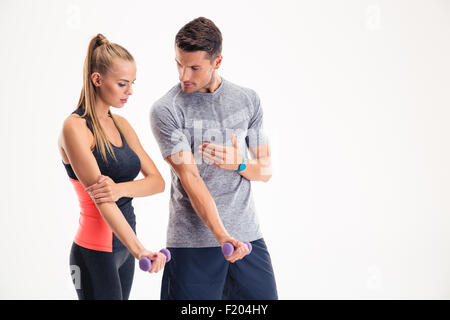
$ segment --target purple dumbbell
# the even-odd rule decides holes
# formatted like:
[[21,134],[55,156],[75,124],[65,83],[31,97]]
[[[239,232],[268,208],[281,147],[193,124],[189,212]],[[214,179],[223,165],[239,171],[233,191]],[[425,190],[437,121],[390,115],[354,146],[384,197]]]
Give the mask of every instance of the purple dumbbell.
[[[222,251],[225,256],[227,257],[232,255],[234,251],[234,247],[230,242],[226,242],[222,247]],[[244,243],[247,244],[249,250],[248,254],[250,254],[252,250],[252,246],[251,243],[247,242]]]
[[[141,270],[145,271],[149,271],[151,268],[151,261],[149,258],[145,257],[144,257],[139,260],[139,266]],[[166,256],[166,263],[170,261],[171,259],[171,254],[169,250],[167,249],[161,249],[160,252]]]

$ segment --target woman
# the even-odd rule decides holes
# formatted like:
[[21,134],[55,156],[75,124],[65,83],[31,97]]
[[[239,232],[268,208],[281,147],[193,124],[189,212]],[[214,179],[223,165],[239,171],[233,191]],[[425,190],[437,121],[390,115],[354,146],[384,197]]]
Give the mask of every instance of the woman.
[[[166,260],[165,255],[146,250],[136,236],[135,217],[131,201],[133,197],[141,197],[163,192],[166,184],[153,162],[142,147],[134,130],[125,118],[111,113],[110,107],[122,108],[133,91],[132,87],[136,74],[136,66],[132,55],[120,45],[109,42],[102,34],[98,34],[90,42],[84,66],[83,79],[83,86],[77,108],[64,122],[58,145],[65,168],[78,196],[81,209],[79,225],[70,254],[70,264],[74,274],[74,282],[79,299],[128,299],[134,274],[135,260],[146,256],[152,261],[151,273],[160,271],[164,267]],[[133,181],[140,171],[144,175],[144,179]]]

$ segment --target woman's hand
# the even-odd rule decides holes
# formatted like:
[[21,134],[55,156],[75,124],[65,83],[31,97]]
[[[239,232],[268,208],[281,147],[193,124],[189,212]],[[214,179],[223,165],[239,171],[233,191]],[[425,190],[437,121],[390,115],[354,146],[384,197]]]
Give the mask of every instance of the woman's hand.
[[107,176],[101,175],[96,184],[90,186],[85,189],[86,192],[88,192],[94,202],[97,204],[108,202],[115,202],[123,196],[120,184],[114,182],[111,178]]
[[144,249],[138,256],[139,260],[144,257],[150,258],[151,262],[151,269],[147,272],[152,273],[156,273],[163,269],[165,265],[167,257],[163,253],[159,252],[154,252]]

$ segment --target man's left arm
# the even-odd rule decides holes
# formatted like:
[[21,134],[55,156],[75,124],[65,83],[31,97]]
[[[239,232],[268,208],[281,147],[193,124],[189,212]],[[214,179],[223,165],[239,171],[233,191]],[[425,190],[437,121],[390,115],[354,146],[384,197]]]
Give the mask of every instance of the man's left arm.
[[[240,153],[236,138],[237,137],[233,134],[231,139],[232,145],[230,146],[226,146],[209,143],[204,143],[199,146],[199,150],[204,160],[222,169],[235,171],[239,169],[240,164],[244,163],[244,158]],[[271,178],[272,172],[270,150],[269,142],[264,144],[248,148],[253,159],[245,159],[246,168],[238,173],[250,181],[261,181],[266,182]]]
[[252,159],[246,159],[246,168],[238,173],[250,181],[261,181],[265,182],[269,181],[272,175],[271,158],[270,151],[270,147],[269,143],[265,143],[267,144],[260,145],[254,148],[249,148],[250,154],[251,152]]
[[244,160],[244,156],[240,154],[240,149],[238,145],[237,139],[234,133],[231,138],[231,145],[226,146],[209,143],[204,143],[199,146],[199,151],[206,161],[216,165],[217,167],[228,170],[238,170],[244,161],[246,166],[244,170],[236,172],[251,181],[261,181],[266,182],[271,179],[272,174],[271,159],[269,142],[263,130],[263,110],[261,106],[259,97],[256,92],[252,91],[253,100],[252,115],[250,119],[247,133],[246,142],[251,158]]

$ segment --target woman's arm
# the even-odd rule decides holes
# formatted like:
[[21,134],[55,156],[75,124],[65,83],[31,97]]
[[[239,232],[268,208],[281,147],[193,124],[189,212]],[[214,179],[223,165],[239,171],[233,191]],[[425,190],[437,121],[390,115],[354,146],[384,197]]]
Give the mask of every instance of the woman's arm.
[[138,155],[141,163],[141,172],[145,178],[133,181],[122,183],[124,192],[123,191],[123,196],[130,197],[143,197],[163,192],[165,188],[165,182],[156,166],[150,157],[143,148],[135,131],[127,120],[123,117],[118,115],[114,115],[120,122],[126,140],[131,149]]
[[[82,119],[70,117],[64,122],[61,136],[60,137],[62,146],[78,179],[84,187],[94,184],[101,175],[97,162],[90,149],[89,137],[86,131],[86,127]],[[140,242],[132,229],[115,203],[109,203],[95,204],[105,221],[120,240],[137,259],[150,254]]]
[[90,185],[87,189],[97,203],[116,201],[122,197],[144,197],[163,192],[165,188],[165,183],[159,171],[150,157],[143,148],[135,131],[126,119],[118,115],[113,115],[119,122],[126,140],[131,149],[136,153],[140,160],[141,166],[141,172],[145,177],[142,179],[119,183],[115,183],[109,178],[97,181],[94,185]]

